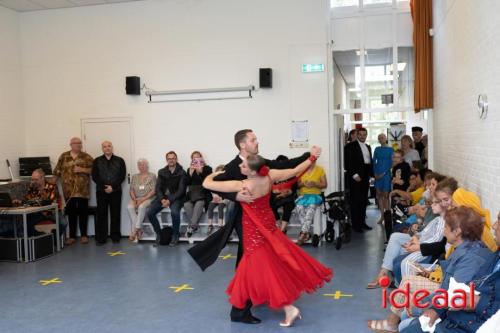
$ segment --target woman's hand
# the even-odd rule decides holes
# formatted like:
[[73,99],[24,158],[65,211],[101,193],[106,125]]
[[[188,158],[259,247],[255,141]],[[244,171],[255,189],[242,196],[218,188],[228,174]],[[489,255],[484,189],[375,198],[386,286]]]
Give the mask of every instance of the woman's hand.
[[439,314],[434,310],[432,309],[428,309],[423,312],[422,316],[425,316],[430,318],[429,322],[429,326],[431,326],[432,327],[437,319],[439,318]]
[[314,188],[317,187],[317,183],[313,181],[307,181],[304,183],[306,187],[310,188]]

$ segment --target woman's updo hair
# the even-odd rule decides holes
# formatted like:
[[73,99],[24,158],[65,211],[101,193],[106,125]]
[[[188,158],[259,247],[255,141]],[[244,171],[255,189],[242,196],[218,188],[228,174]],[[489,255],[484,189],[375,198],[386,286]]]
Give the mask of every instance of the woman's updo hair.
[[259,155],[251,155],[246,158],[247,164],[250,170],[254,171],[259,172],[260,168],[264,165],[265,165],[265,161],[263,157]]

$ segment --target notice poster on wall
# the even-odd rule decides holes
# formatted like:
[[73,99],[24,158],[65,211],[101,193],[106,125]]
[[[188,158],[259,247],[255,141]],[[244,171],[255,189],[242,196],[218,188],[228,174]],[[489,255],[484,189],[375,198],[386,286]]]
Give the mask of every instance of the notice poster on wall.
[[299,147],[303,148],[308,146],[309,136],[308,123],[307,119],[302,121],[292,121],[291,123],[292,139],[290,145],[290,147],[295,148],[299,148]]

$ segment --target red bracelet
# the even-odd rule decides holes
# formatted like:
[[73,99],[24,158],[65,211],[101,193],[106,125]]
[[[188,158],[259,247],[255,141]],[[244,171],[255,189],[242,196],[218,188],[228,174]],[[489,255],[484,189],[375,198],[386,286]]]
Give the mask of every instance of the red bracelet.
[[311,154],[309,158],[308,158],[312,163],[316,162],[317,158],[316,156],[312,155]]

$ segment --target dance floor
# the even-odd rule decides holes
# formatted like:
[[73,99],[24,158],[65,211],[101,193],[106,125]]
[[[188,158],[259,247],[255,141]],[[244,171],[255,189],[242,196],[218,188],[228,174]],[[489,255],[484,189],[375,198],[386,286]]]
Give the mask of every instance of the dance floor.
[[[186,252],[190,245],[185,243],[173,248],[168,246],[154,248],[151,243],[131,244],[126,238],[118,244],[109,243],[100,247],[95,246],[93,241],[88,245],[76,244],[53,256],[34,263],[0,263],[0,332],[188,332],[284,332],[288,329],[277,326],[283,316],[283,312],[270,310],[264,306],[254,308],[253,314],[264,321],[258,325],[248,325],[230,322],[229,317],[230,306],[225,293],[225,289],[234,272],[236,245],[232,244],[225,248],[220,259],[203,273]],[[293,332],[367,332],[366,320],[383,318],[386,312],[381,309],[381,290],[365,290],[366,283],[376,275],[382,259],[384,239],[382,229],[375,224],[379,214],[373,209],[369,209],[368,224],[375,228],[371,231],[353,235],[352,241],[337,251],[331,243],[317,248],[306,246],[307,252],[334,270],[334,279],[313,295],[305,295],[296,302],[304,317],[292,327]]]

